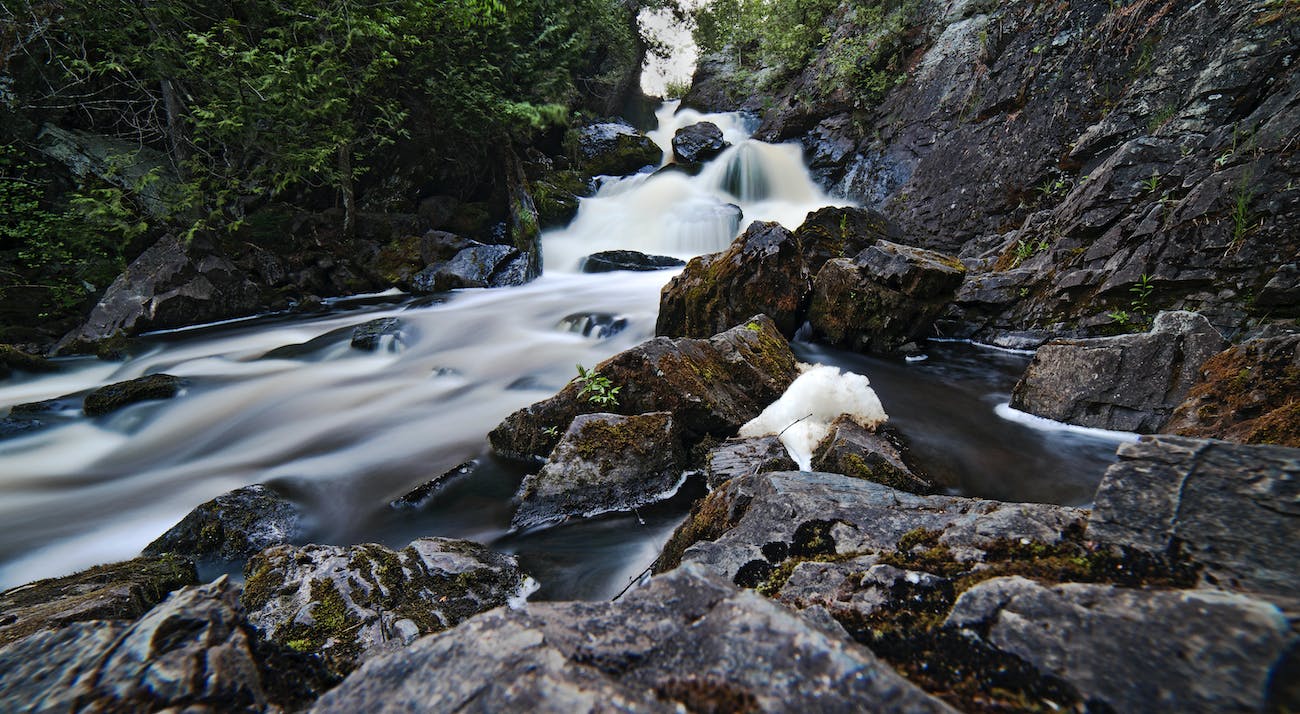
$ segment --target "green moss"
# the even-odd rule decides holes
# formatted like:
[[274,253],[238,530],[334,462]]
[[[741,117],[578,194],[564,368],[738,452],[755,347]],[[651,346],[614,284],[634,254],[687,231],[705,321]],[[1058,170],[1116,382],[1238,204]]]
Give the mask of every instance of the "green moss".
[[663,573],[678,566],[685,551],[696,542],[715,540],[736,525],[749,507],[750,500],[733,495],[730,481],[694,504],[689,516],[674,532],[662,549],[652,568],[655,573]]
[[256,556],[247,563],[245,574],[246,578],[241,601],[246,610],[258,610],[271,601],[280,591],[284,587],[285,579],[284,569],[274,567],[271,559],[260,556]]

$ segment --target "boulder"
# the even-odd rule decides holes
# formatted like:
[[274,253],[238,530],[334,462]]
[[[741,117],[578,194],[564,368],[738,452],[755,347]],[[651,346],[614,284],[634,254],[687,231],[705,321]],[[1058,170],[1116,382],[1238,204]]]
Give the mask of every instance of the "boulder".
[[92,417],[104,415],[136,403],[151,400],[169,399],[176,396],[185,384],[184,380],[176,376],[160,373],[108,385],[95,390],[86,396],[83,403],[83,410],[86,415]]
[[289,542],[303,535],[304,528],[301,514],[295,504],[264,485],[256,484],[226,493],[197,507],[164,534],[146,546],[142,553],[146,556],[157,556],[170,553],[199,561],[241,562],[264,548]]
[[393,317],[372,320],[358,326],[353,330],[350,345],[354,349],[370,352],[377,351],[384,342],[388,343],[389,350],[395,350],[401,342],[403,324],[401,320]]
[[25,352],[14,346],[6,344],[0,344],[0,379],[6,379],[15,371],[33,373],[43,373],[55,371],[57,366],[45,358]]
[[588,175],[605,175],[620,176],[633,173],[647,166],[657,165],[662,157],[662,150],[648,137],[627,124],[612,122],[603,122],[584,126],[575,133],[574,144],[579,170]]
[[619,315],[591,312],[593,313],[575,313],[564,317],[556,327],[562,331],[579,334],[599,340],[607,339],[622,332],[628,325],[628,318]]
[[1262,443],[1300,447],[1300,333],[1251,340],[1232,347],[1206,360],[1201,366],[1198,379],[1162,430],[1170,433],[1201,438],[1215,438],[1248,443]]
[[1202,364],[1227,346],[1226,342],[1202,315],[1185,312],[1164,312],[1157,316],[1148,333],[1099,338],[1054,340],[1040,347],[1012,393],[1011,407],[1047,418],[1084,426],[1151,434],[1160,430],[1194,385]]
[[1300,492],[1300,449],[1265,446],[1249,446],[1163,435],[1120,446],[1118,463],[1110,467],[1098,488],[1087,537],[1100,543],[1160,555],[1171,554],[1186,558],[1202,568],[1202,579],[1219,587],[1246,590],[1300,611]]
[[363,711],[426,712],[467,710],[564,712],[857,711],[866,703],[882,711],[950,712],[951,708],[901,677],[868,650],[849,641],[842,632],[825,628],[753,593],[740,591],[698,569],[686,568],[656,579],[617,602],[530,604],[525,611],[499,610],[475,618],[452,631],[422,640],[404,652],[375,659],[319,700],[314,711],[320,714]]
[[804,222],[793,232],[803,251],[803,256],[809,273],[815,277],[827,260],[839,258],[850,259],[882,240],[899,243],[902,235],[897,227],[878,211],[848,206],[850,207],[824,207],[808,214]]
[[597,273],[617,271],[654,271],[684,266],[687,262],[668,256],[650,255],[630,250],[614,250],[595,253],[585,258],[580,266],[583,273]]
[[668,497],[681,481],[685,460],[677,423],[670,412],[655,412],[633,416],[600,413],[579,415],[574,419],[540,471],[525,478],[516,496],[521,505],[512,520],[512,528],[525,529],[548,524],[576,516],[587,517],[608,511],[626,511]]
[[783,336],[792,337],[802,321],[802,314],[809,288],[809,277],[799,244],[791,232],[774,222],[754,222],[724,252],[692,258],[681,274],[672,279],[662,292],[655,334],[664,336],[707,337],[736,324],[746,316],[761,312],[770,316]]
[[723,137],[721,129],[714,123],[705,121],[680,128],[675,133],[671,141],[675,160],[680,162],[691,163],[703,162],[714,158],[730,145]]
[[172,707],[200,707],[226,711],[263,711],[269,708],[301,709],[336,681],[310,658],[259,641],[244,621],[238,601],[239,589],[224,576],[213,583],[180,589],[133,624],[122,620],[80,622],[61,630],[40,632],[0,649],[0,708],[11,711],[156,711]]
[[558,170],[547,172],[529,185],[538,215],[539,225],[544,228],[567,224],[577,214],[580,198],[590,196],[593,191],[591,183],[580,172],[572,170]]
[[76,399],[61,398],[29,403],[18,404],[10,407],[8,415],[0,420],[0,438],[20,435],[68,421],[76,417],[68,417],[67,413],[79,410],[80,405]]
[[97,566],[71,575],[34,582],[0,593],[0,646],[40,631],[57,629],[70,623],[94,620],[133,620],[141,616],[173,590],[196,582],[197,576],[193,564],[183,558],[165,556],[138,558],[128,561]]
[[[1273,605],[1238,594],[1196,590],[1142,590],[1083,583],[1045,585],[1020,577],[993,579],[975,586],[960,597],[947,619],[948,626],[966,628],[996,649],[1017,656],[1044,673],[1070,683],[1089,704],[1090,710],[1099,705],[1114,711],[1268,711],[1271,674],[1297,640],[1286,617]],[[1121,667],[1116,663],[1141,663],[1140,667]]]
[[811,464],[815,471],[837,473],[878,483],[915,494],[927,494],[937,491],[936,485],[927,478],[918,474],[906,464],[904,457],[905,448],[890,431],[868,430],[847,416],[842,416],[832,423],[830,432],[814,451]]
[[953,296],[963,280],[965,269],[959,261],[943,254],[881,240],[851,259],[836,258],[826,262],[814,279],[808,317],[814,338],[830,344],[864,352],[890,353],[927,335],[935,319]]
[[245,568],[247,580],[241,602],[247,610],[249,621],[260,630],[265,638],[298,651],[319,654],[333,672],[346,673],[376,653],[408,645],[419,636],[452,627],[471,616],[525,596],[534,584],[518,567],[514,557],[495,552],[475,542],[438,538],[421,538],[398,552],[374,543],[349,546],[274,546],[251,558]]
[[493,282],[494,276],[521,254],[512,246],[479,244],[462,249],[448,262],[428,266],[413,277],[410,288],[412,293],[425,294],[461,288],[474,288],[489,287]]
[[797,465],[789,456],[785,447],[776,435],[747,438],[730,438],[708,452],[705,457],[705,476],[709,488],[714,489],[732,478],[764,472],[797,470]]
[[581,392],[583,385],[576,379],[554,396],[513,413],[488,434],[494,452],[506,457],[525,461],[546,458],[576,415],[600,411],[631,415],[660,411],[671,412],[682,430],[687,445],[707,435],[726,438],[783,393],[797,375],[796,360],[787,343],[770,319],[760,314],[729,330],[708,339],[684,339],[655,338],[614,356],[596,366],[595,370],[619,389],[615,404],[595,402]]

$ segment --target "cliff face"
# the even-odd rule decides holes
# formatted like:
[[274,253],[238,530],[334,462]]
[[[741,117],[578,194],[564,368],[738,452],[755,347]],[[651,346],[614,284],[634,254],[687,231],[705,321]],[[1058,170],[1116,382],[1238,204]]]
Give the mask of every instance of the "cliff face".
[[[762,139],[802,141],[814,171],[828,189],[885,213],[902,227],[909,243],[960,254],[973,272],[946,322],[950,333],[1019,346],[1032,345],[1049,334],[1091,334],[1130,329],[1163,308],[1201,310],[1221,329],[1236,330],[1262,319],[1300,316],[1296,263],[1300,237],[1300,84],[1294,67],[1300,58],[1300,16],[1293,1],[1189,2],[1142,0],[1126,4],[1095,0],[1065,3],[934,0],[919,3],[897,43],[896,84],[877,104],[858,89],[824,80],[834,59],[826,49],[799,74],[768,85],[768,93],[736,102],[734,62],[718,56],[702,64],[687,102],[719,109],[745,108],[762,115]],[[846,5],[832,37],[879,31],[860,25]]]

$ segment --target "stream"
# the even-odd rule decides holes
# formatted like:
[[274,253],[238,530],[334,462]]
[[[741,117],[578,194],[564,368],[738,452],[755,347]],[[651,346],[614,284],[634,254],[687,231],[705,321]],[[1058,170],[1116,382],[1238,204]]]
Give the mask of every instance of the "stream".
[[[553,394],[575,375],[575,364],[591,365],[653,336],[660,289],[676,272],[582,274],[580,259],[600,250],[625,249],[686,258],[723,249],[752,220],[776,220],[793,230],[809,211],[838,202],[821,191],[808,174],[798,145],[771,145],[749,140],[745,119],[735,114],[703,115],[667,104],[658,112],[659,127],[649,135],[670,155],[673,131],[705,118],[719,125],[733,146],[694,176],[675,170],[605,180],[568,227],[543,233],[545,275],[529,285],[416,298],[397,291],[328,301],[325,313],[270,315],[143,336],[132,358],[116,364],[83,357],[61,359],[62,372],[0,381],[0,417],[15,404],[58,399],[50,427],[0,439],[0,589],[132,556],[199,504],[240,486],[265,482],[299,503],[309,519],[309,541],[341,544],[376,541],[397,548],[420,536],[468,537],[517,555],[542,588],[533,599],[606,599],[646,568],[704,486],[690,480],[673,498],[635,513],[609,515],[539,531],[509,533],[512,497],[525,472],[488,454],[486,435],[508,413]],[[793,346],[802,360],[836,365],[869,376],[889,415],[925,469],[955,494],[1077,505],[1089,502],[1120,437],[1062,428],[1013,414],[1003,406],[1029,356],[961,343],[931,343],[925,360],[878,359],[800,342]],[[80,396],[99,386],[162,371],[185,378],[188,388],[174,400],[141,403],[93,420],[80,414]],[[400,318],[403,332],[373,353],[349,347],[353,327],[382,317]],[[391,500],[471,459],[474,465],[417,508],[391,508]],[[603,322],[624,326],[612,335],[590,327]]]

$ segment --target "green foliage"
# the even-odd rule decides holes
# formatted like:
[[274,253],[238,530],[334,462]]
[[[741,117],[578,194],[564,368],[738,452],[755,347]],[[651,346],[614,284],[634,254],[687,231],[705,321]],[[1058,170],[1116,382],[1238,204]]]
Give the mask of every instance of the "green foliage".
[[1046,251],[1050,247],[1050,243],[1046,239],[1042,239],[1035,241],[1031,240],[1019,239],[1013,250],[1013,267],[1017,267],[1027,259],[1040,252]]
[[1230,251],[1239,247],[1247,234],[1258,226],[1250,205],[1254,197],[1253,176],[1247,172],[1238,183],[1231,196],[1232,202],[1230,213],[1232,224],[1232,237],[1229,246]]
[[856,23],[862,32],[848,35],[835,41],[829,52],[829,59],[833,72],[823,77],[823,91],[838,85],[847,86],[860,104],[878,102],[887,92],[905,79],[903,66],[905,49],[903,41],[911,18],[917,7],[917,0],[891,1],[856,0],[852,4],[856,17]]
[[717,52],[728,46],[736,48],[756,46],[760,64],[794,69],[802,67],[810,57],[823,47],[830,35],[830,16],[839,0],[716,0],[694,12],[694,37],[703,52]]
[[675,80],[667,82],[664,91],[664,99],[673,100],[683,98],[689,91],[692,84],[688,81],[681,81]]
[[576,380],[581,386],[578,397],[586,397],[588,402],[603,407],[616,407],[619,403],[617,396],[622,386],[614,386],[611,380],[596,370],[587,370],[579,363],[577,366],[578,376]]

